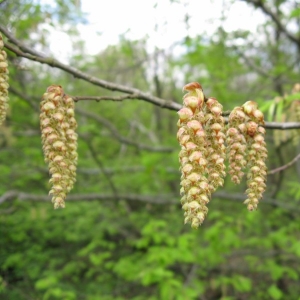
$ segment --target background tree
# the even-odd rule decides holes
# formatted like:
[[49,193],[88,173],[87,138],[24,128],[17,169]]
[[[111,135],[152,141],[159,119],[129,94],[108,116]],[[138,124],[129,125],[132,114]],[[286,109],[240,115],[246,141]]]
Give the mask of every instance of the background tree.
[[[222,15],[213,17],[220,25],[213,36],[201,31],[197,37],[187,36],[168,49],[148,50],[146,37],[141,40],[129,40],[124,34],[117,45],[111,45],[96,55],[87,55],[77,27],[89,19],[81,12],[79,1],[56,1],[51,5],[38,1],[21,0],[0,2],[0,30],[3,34],[9,61],[10,81],[10,110],[0,132],[0,183],[0,295],[3,299],[298,299],[300,293],[298,264],[300,255],[298,209],[299,193],[298,140],[286,130],[273,131],[279,129],[300,128],[299,123],[282,123],[297,120],[290,110],[300,95],[288,96],[299,79],[299,3],[295,1],[242,1],[255,14],[260,12],[264,18],[255,31],[227,31],[222,24],[227,13],[237,4],[226,1]],[[257,101],[266,112],[267,121],[282,121],[278,123],[267,123],[267,139],[269,154],[269,174],[267,191],[256,212],[248,213],[242,203],[246,196],[242,194],[246,185],[236,187],[227,178],[223,189],[213,195],[207,219],[197,232],[183,225],[179,198],[178,145],[176,139],[176,110],[180,109],[182,101],[181,86],[190,81],[200,81],[206,94],[216,97],[227,111],[251,99]],[[67,93],[75,97],[79,139],[77,183],[68,197],[65,210],[54,210],[47,194],[49,189],[49,176],[42,154],[39,124],[39,105],[46,88],[53,83],[62,85]],[[74,50],[65,64],[51,54],[51,37],[61,31],[68,33]],[[186,4],[185,27],[189,28],[192,17]],[[177,54],[176,47],[184,50]]]

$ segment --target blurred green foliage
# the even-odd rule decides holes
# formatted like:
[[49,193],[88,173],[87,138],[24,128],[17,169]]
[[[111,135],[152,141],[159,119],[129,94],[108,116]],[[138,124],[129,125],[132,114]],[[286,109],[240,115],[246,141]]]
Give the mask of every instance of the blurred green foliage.
[[[179,177],[177,155],[179,148],[175,139],[177,117],[175,112],[155,107],[139,100],[128,100],[121,102],[103,101],[99,102],[83,101],[76,103],[79,139],[79,158],[77,182],[70,196],[79,196],[79,201],[67,200],[65,210],[54,210],[50,202],[14,198],[4,201],[5,192],[16,191],[41,197],[49,193],[48,172],[42,156],[39,126],[39,101],[47,86],[57,82],[71,95],[110,96],[118,94],[93,86],[59,70],[27,61],[8,52],[11,79],[10,110],[6,124],[2,126],[0,134],[0,213],[0,299],[86,300],[199,299],[299,299],[300,291],[300,262],[299,181],[300,173],[295,166],[269,177],[267,194],[256,212],[249,213],[238,196],[245,188],[245,182],[237,188],[227,180],[223,191],[212,198],[207,219],[197,232],[184,225],[179,199]],[[218,98],[227,110],[250,99],[256,100],[268,110],[273,104],[272,99],[281,90],[288,93],[299,78],[299,67],[289,68],[290,63],[300,52],[289,48],[289,42],[282,36],[276,41],[260,39],[247,58],[254,61],[257,68],[251,69],[240,54],[251,47],[252,32],[227,32],[220,28],[212,39],[203,35],[182,41],[181,46],[186,51],[180,56],[165,55],[164,49],[159,49],[154,55],[147,52],[147,38],[135,42],[121,37],[119,45],[110,46],[96,56],[90,56],[83,52],[80,41],[69,64],[97,77],[141,89],[163,98],[181,102],[181,85],[191,81],[200,81],[207,94]],[[48,7],[41,1],[19,1],[1,2],[0,22],[12,29],[14,34],[26,44],[47,49],[47,34],[43,34],[43,23],[56,27],[65,24],[65,30],[71,35],[77,37],[76,24],[86,21],[78,6],[79,1],[53,1],[53,6]],[[297,154],[297,147],[289,141],[274,147],[272,132],[268,133],[269,169],[285,164]],[[155,150],[159,147],[169,148],[169,152],[143,151],[138,144],[150,146]],[[293,20],[299,18],[299,10],[295,9],[288,15]],[[238,48],[233,46],[236,39],[242,39],[244,44]],[[266,31],[273,27],[266,21]],[[256,69],[263,68],[270,77]],[[134,143],[127,143],[119,137],[125,138]],[[179,80],[178,71],[184,80]],[[273,115],[269,113],[270,122]]]

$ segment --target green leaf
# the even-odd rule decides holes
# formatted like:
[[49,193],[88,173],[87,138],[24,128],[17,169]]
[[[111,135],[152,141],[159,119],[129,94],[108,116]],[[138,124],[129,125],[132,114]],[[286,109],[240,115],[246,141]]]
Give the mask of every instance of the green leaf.
[[108,252],[105,252],[97,254],[93,253],[89,255],[89,258],[93,265],[98,266],[100,266],[103,262],[105,260],[111,256],[112,255]]
[[293,245],[292,249],[293,249],[295,254],[299,257],[300,257],[300,241],[296,241]]
[[270,101],[270,105],[268,105],[268,119],[269,121],[273,121],[274,117],[274,115],[276,107],[276,103],[274,101]]
[[236,290],[240,292],[247,292],[251,291],[252,285],[252,283],[250,279],[246,277],[242,276],[235,276],[233,280],[233,284]]
[[267,291],[271,298],[277,300],[281,299],[283,297],[283,293],[281,291],[277,286],[273,284],[273,285],[270,286]]
[[37,280],[35,285],[36,289],[41,290],[45,290],[56,285],[58,281],[58,278],[54,276],[51,276]]
[[292,10],[290,14],[291,19],[292,18],[296,18],[300,17],[300,8],[295,8],[297,9]]

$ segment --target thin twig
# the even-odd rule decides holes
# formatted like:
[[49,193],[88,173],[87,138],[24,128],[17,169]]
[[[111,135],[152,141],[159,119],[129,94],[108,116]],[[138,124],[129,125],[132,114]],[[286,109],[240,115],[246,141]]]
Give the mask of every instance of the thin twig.
[[139,149],[144,150],[155,152],[164,152],[169,153],[174,151],[176,149],[169,147],[152,147],[127,138],[121,135],[113,124],[106,119],[95,113],[82,110],[83,109],[76,109],[76,110],[79,114],[84,115],[88,117],[93,119],[103,125],[109,130],[113,137],[117,139],[119,142],[133,146],[134,146]]
[[250,58],[245,55],[243,51],[239,50],[240,49],[236,46],[233,46],[234,50],[236,51],[238,55],[242,57],[242,58],[245,62],[247,65],[247,66],[256,71],[256,72],[264,77],[265,77],[273,79],[275,78],[269,72],[264,69],[260,67]]
[[112,175],[107,172],[106,171],[102,162],[99,158],[98,155],[97,151],[94,148],[92,144],[92,141],[89,141],[89,139],[85,138],[84,139],[88,147],[93,158],[96,163],[101,170],[107,180],[108,183],[111,188],[113,194],[117,199],[118,195],[118,191],[112,179]]
[[184,286],[189,286],[189,285],[194,278],[196,274],[199,267],[197,264],[192,264],[192,265],[186,277],[184,284]]
[[286,169],[290,167],[300,159],[300,154],[298,154],[293,160],[286,164],[282,166],[269,171],[268,170],[268,175],[274,174],[280,172],[281,172]]
[[299,49],[300,47],[300,38],[295,36],[288,31],[286,26],[283,24],[282,23],[280,19],[270,8],[266,6],[264,1],[262,0],[245,0],[245,2],[251,3],[256,7],[260,8],[265,14],[271,18],[276,25],[279,31],[283,33],[289,40],[296,44]]
[[9,92],[13,94],[26,101],[26,103],[27,103],[36,111],[40,110],[39,109],[39,108],[38,104],[33,101],[32,102],[32,98],[28,96],[24,95],[25,94],[16,89],[12,86],[10,84],[9,88]]

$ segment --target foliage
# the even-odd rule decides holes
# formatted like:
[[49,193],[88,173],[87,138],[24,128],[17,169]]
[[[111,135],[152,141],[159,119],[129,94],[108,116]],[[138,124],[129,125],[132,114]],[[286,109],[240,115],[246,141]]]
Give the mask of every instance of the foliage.
[[[49,189],[49,175],[43,159],[39,127],[39,104],[46,87],[54,83],[62,85],[68,94],[75,96],[117,96],[121,94],[91,85],[59,70],[20,58],[7,50],[10,68],[10,110],[0,132],[0,193],[0,298],[12,300],[27,299],[136,299],[298,299],[300,294],[298,265],[300,261],[299,226],[299,171],[296,165],[268,176],[268,187],[257,211],[248,213],[242,203],[245,198],[229,180],[225,180],[223,192],[215,193],[209,205],[209,215],[197,232],[183,225],[179,196],[178,146],[176,139],[176,113],[139,100],[128,99],[123,101],[78,101],[75,106],[78,125],[78,150],[79,154],[77,182],[66,200],[66,209],[54,211],[50,200],[44,201]],[[299,48],[267,15],[257,32],[227,32],[221,27],[212,39],[203,35],[181,41],[182,54],[176,56],[159,49],[154,54],[147,51],[147,39],[136,41],[121,39],[119,45],[112,45],[97,55],[87,56],[77,35],[76,25],[85,20],[77,5],[79,1],[55,1],[51,10],[41,1],[18,0],[0,2],[0,24],[12,29],[16,37],[25,43],[48,54],[50,33],[56,28],[67,31],[76,41],[70,64],[96,77],[141,89],[159,97],[180,102],[182,82],[197,81],[207,88],[204,92],[217,98],[226,110],[252,99],[262,105],[269,99],[289,93],[299,78]],[[298,146],[288,140],[275,147],[272,130],[267,130],[267,141],[269,153],[269,170],[284,165],[295,157]],[[292,1],[270,1],[269,5],[283,23],[290,22],[299,33],[297,8],[290,8]],[[247,1],[251,10],[251,3],[267,3],[264,1]],[[271,107],[273,100],[265,105]]]

